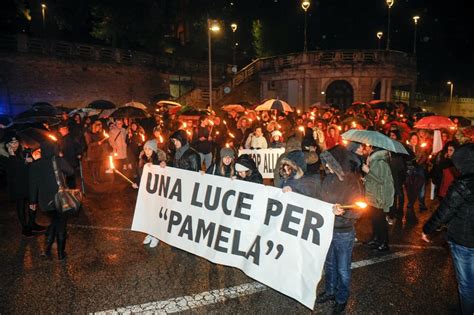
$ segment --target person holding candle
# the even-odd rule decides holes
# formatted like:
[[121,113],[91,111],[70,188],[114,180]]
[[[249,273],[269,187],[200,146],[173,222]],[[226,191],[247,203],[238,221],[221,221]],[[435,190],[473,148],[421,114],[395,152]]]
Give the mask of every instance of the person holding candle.
[[122,119],[117,119],[111,127],[109,132],[110,136],[108,140],[113,152],[113,158],[115,162],[115,166],[118,170],[122,170],[126,162],[127,158],[127,132],[125,128],[123,128],[124,124]]
[[351,207],[347,206],[339,206],[343,204],[355,205],[363,197],[364,193],[363,185],[360,179],[359,168],[356,155],[340,145],[338,145],[330,149],[321,153],[320,157],[326,173],[320,184],[320,189],[316,189],[316,198],[320,199],[327,202],[334,203],[333,212],[336,215],[334,223],[333,236],[326,258],[325,265],[325,291],[319,295],[316,302],[320,304],[333,300],[335,303],[333,310],[333,314],[339,314],[343,312],[347,304],[350,293],[352,253],[355,239],[355,223],[362,213],[362,208],[355,206]]

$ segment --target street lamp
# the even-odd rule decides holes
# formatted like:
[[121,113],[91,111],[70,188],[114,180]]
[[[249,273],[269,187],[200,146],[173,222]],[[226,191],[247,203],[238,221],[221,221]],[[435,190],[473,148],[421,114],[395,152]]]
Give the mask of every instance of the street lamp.
[[414,39],[413,54],[416,55],[416,51],[417,37],[417,28],[418,20],[421,18],[418,16],[414,16],[413,19],[415,25],[414,30]]
[[305,13],[304,30],[304,52],[307,52],[307,11],[310,6],[310,1],[306,0],[304,0],[301,2],[301,6]]
[[233,40],[232,44],[233,54],[233,67],[236,67],[236,46],[235,37],[235,33],[238,27],[236,23],[232,23],[231,26],[231,27],[233,34]]
[[47,7],[46,4],[42,3],[41,6],[42,14],[43,28],[43,32],[45,32],[46,25],[45,24],[45,16]]
[[450,81],[448,81],[447,84],[450,85],[450,95],[449,100],[450,108],[449,113],[450,111],[450,117],[452,113],[452,102],[453,92],[453,88],[454,84]]
[[220,28],[219,24],[214,20],[207,19],[208,33],[208,51],[209,71],[209,105],[211,109],[213,105],[212,100],[212,60],[211,55],[212,57],[211,50],[211,33],[213,32],[217,32],[221,29]]
[[383,36],[383,32],[380,31],[376,33],[376,35],[378,39],[378,48],[380,51],[381,47],[381,40]]
[[387,41],[386,50],[389,50],[390,48],[390,22],[391,12],[391,8],[394,4],[395,0],[386,0],[386,3],[388,7],[388,19],[387,36]]

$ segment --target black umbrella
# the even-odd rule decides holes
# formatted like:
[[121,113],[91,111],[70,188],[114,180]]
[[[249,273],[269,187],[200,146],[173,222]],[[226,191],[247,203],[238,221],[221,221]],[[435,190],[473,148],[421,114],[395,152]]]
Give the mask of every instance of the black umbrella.
[[35,150],[39,148],[42,142],[53,141],[57,141],[57,138],[50,132],[46,130],[35,128],[30,127],[20,131],[16,133],[22,146],[26,148],[31,148],[29,149]]
[[46,102],[36,102],[38,103],[34,103],[31,107],[32,109],[40,111],[49,111],[54,112],[56,111],[55,107],[51,104]]
[[109,116],[116,119],[119,118],[148,118],[150,115],[145,111],[141,109],[135,107],[129,106],[126,106],[118,108]]
[[98,100],[91,102],[88,106],[87,104],[87,108],[91,108],[103,110],[104,109],[113,109],[117,107],[114,103],[111,102],[106,100]]
[[19,114],[14,118],[13,123],[15,124],[42,123],[46,123],[50,125],[54,125],[59,123],[61,121],[55,117],[55,113],[48,110],[37,110],[34,108],[25,111]]

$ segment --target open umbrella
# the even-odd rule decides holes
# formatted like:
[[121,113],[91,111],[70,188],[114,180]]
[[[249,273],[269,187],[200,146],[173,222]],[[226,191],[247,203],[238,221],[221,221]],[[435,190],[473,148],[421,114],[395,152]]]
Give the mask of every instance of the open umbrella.
[[129,102],[122,106],[120,107],[124,107],[128,106],[138,108],[146,111],[147,110],[147,106],[143,104],[138,102],[132,101],[133,102]]
[[435,116],[430,116],[422,118],[418,121],[415,123],[414,128],[421,129],[429,129],[433,130],[445,128],[448,129],[453,129],[457,126],[448,118],[449,117],[433,115]]
[[46,123],[52,125],[59,123],[60,121],[55,115],[55,111],[45,110],[37,110],[34,108],[25,111],[19,114],[14,118],[13,123],[16,124],[40,123]]
[[119,118],[148,118],[149,114],[143,110],[135,107],[128,106],[124,106],[117,109],[109,116],[116,119]]
[[245,107],[239,104],[228,104],[230,105],[225,105],[221,107],[222,110],[228,112],[234,111],[237,112],[245,112]]
[[162,100],[156,103],[157,108],[158,107],[161,108],[165,107],[169,109],[171,108],[178,107],[182,107],[182,105],[176,102],[167,100]]
[[29,127],[16,133],[22,146],[26,148],[29,148],[33,150],[39,149],[42,142],[53,141],[57,141],[57,139],[52,133],[42,129],[34,128]]
[[392,152],[406,154],[408,155],[408,153],[404,146],[401,143],[390,138],[377,131],[359,130],[352,129],[342,134],[342,138],[345,140],[353,141],[361,143],[366,144],[385,149]]
[[206,109],[195,108],[195,107],[188,105],[185,106],[181,108],[180,108],[177,114],[181,115],[192,116],[210,115],[210,112]]
[[109,101],[105,100],[98,100],[91,102],[88,106],[87,104],[87,108],[99,109],[100,110],[107,109],[111,109],[116,108],[116,105],[113,103]]
[[317,102],[313,104],[308,108],[311,110],[316,109],[314,108],[321,109],[329,109],[330,107],[330,105],[325,103],[319,102]]
[[254,111],[262,111],[277,110],[281,112],[293,112],[293,110],[289,104],[284,101],[277,99],[269,99],[262,104],[256,107]]

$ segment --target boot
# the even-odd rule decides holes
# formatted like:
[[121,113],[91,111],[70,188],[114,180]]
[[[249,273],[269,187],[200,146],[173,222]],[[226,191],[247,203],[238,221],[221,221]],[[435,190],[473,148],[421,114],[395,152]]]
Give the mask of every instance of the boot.
[[60,236],[58,235],[57,243],[58,259],[59,260],[63,261],[66,257],[65,248],[66,241],[66,237],[64,236]]
[[29,209],[28,211],[29,215],[28,222],[28,226],[32,232],[43,232],[47,229],[45,227],[37,224],[36,221],[36,211]]
[[51,258],[51,251],[52,245],[54,242],[55,236],[55,232],[52,226],[53,225],[49,225],[47,230],[45,240],[45,245],[44,250],[41,255],[42,257]]

